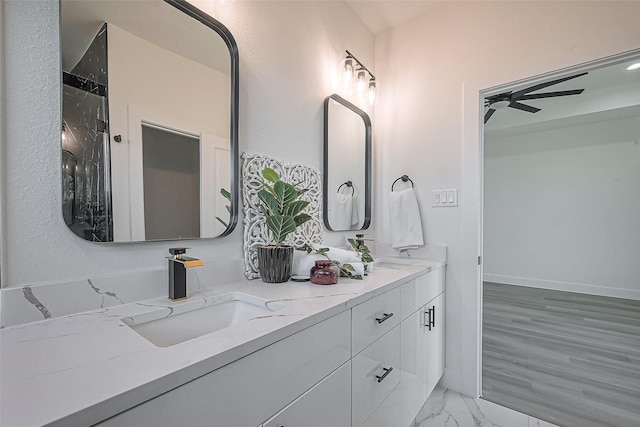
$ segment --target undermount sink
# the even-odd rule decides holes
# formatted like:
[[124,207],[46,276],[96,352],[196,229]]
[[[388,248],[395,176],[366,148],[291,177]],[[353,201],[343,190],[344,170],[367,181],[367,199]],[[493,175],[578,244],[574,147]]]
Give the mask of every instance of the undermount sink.
[[374,264],[374,268],[397,270],[401,270],[410,269],[423,266],[427,266],[424,260],[408,258],[381,258],[383,259],[376,260]]
[[377,262],[376,260],[375,264],[375,268],[388,269],[397,270],[401,270],[413,268],[414,266],[407,264],[403,264],[391,262],[381,261],[383,262]]
[[122,319],[130,328],[158,347],[168,347],[180,343],[263,316],[268,316],[285,306],[281,304],[251,295],[238,292],[231,293],[202,299],[190,300],[174,306],[158,307],[158,310]]

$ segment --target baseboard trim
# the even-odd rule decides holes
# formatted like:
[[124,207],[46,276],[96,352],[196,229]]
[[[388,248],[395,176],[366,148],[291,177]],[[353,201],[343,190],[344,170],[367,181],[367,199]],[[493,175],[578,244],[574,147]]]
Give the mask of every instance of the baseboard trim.
[[532,278],[490,274],[484,274],[483,281],[519,286],[578,293],[601,296],[627,299],[640,300],[640,290],[608,287],[567,282],[552,281]]

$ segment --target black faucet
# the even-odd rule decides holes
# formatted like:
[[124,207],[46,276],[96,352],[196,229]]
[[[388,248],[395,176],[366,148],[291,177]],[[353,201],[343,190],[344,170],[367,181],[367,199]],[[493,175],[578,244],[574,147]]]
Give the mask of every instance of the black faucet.
[[187,298],[186,273],[187,268],[195,267],[204,265],[203,261],[199,259],[183,256],[188,248],[170,248],[169,251],[172,256],[168,257],[169,267],[169,298],[174,301],[183,300]]

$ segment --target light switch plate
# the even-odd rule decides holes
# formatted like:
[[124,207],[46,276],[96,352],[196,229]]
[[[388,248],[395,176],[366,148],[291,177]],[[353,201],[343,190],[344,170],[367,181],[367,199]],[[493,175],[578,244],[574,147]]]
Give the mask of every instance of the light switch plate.
[[458,189],[441,189],[439,190],[433,190],[433,207],[453,207],[458,206]]

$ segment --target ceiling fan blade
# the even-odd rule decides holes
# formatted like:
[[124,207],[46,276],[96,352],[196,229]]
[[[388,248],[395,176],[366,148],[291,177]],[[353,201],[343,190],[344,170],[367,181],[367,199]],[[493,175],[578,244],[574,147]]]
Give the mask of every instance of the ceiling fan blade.
[[491,117],[495,112],[497,110],[489,108],[485,114],[484,119],[484,123],[486,124]]
[[522,90],[512,93],[512,99],[521,97],[521,96],[537,90],[545,88],[562,82],[577,78],[589,73],[586,72],[575,75],[547,82],[538,84]]
[[537,112],[541,110],[538,108],[527,105],[521,103],[516,101],[512,101],[509,105],[508,107],[532,113],[536,113]]
[[577,95],[583,93],[584,89],[580,89],[578,90],[573,90],[553,92],[542,93],[536,94],[532,94],[524,95],[518,98],[517,97],[517,101],[526,100],[538,99],[556,97],[566,96],[573,95]]

